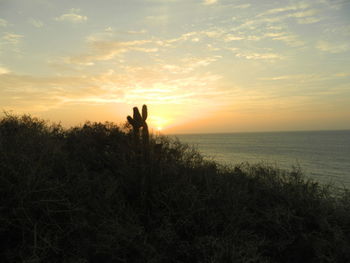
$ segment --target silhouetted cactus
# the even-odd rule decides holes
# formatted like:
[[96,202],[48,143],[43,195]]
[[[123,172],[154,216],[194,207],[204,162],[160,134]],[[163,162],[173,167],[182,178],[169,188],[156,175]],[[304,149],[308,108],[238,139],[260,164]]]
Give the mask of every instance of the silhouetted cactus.
[[[142,197],[143,201],[148,199],[144,197],[147,196],[150,191],[151,183],[151,179],[149,175],[150,163],[149,165],[150,159],[150,154],[149,135],[148,126],[146,122],[147,116],[148,114],[146,105],[143,105],[142,110],[142,117],[137,107],[133,107],[133,117],[127,115],[127,120],[131,125],[133,129],[134,140],[136,147],[136,151],[137,155],[136,160],[136,166],[140,172],[139,175],[139,180],[138,191]],[[141,132],[142,140],[142,144],[140,148],[140,128],[142,128]]]
[[147,106],[143,104],[142,111],[142,117],[137,107],[133,107],[133,117],[129,116],[127,116],[127,118],[128,122],[132,125],[133,129],[133,131],[136,143],[138,143],[140,135],[140,128],[142,128],[141,132],[142,136],[142,141],[144,146],[148,146],[149,144],[149,135],[148,126],[146,122],[147,117],[148,115]]

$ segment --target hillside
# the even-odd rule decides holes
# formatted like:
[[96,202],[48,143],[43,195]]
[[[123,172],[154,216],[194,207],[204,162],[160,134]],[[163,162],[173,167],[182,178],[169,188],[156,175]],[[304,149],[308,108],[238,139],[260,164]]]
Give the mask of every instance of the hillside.
[[136,143],[128,127],[119,127],[111,123],[87,123],[81,126],[66,129],[29,116],[17,116],[7,115],[0,120],[0,231],[1,241],[0,256],[1,262],[318,262],[350,262],[350,195],[347,190],[339,191],[306,179],[299,170],[285,171],[267,166],[243,164],[231,169],[206,160],[192,147],[166,137],[151,137],[146,155],[142,145]]

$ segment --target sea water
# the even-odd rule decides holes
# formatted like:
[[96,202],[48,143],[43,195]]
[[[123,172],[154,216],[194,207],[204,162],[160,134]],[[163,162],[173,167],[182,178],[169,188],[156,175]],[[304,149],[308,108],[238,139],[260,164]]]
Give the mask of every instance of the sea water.
[[239,164],[243,162],[256,163],[267,163],[276,167],[289,170],[295,166],[300,167],[304,174],[317,180],[323,183],[331,182],[339,186],[350,187],[350,130],[343,131],[309,131],[285,132],[234,133],[218,134],[188,134],[174,135],[181,141],[193,145],[207,158],[213,159],[220,163],[227,165],[232,165]]

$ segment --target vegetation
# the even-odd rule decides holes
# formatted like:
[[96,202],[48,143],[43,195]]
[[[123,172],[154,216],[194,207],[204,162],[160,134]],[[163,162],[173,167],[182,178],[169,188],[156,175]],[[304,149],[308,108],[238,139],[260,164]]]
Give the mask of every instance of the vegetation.
[[189,146],[164,137],[156,138],[150,136],[148,158],[143,158],[143,151],[134,142],[134,136],[128,128],[120,128],[113,124],[90,123],[66,130],[59,125],[50,125],[43,121],[29,116],[20,117],[7,115],[0,122],[0,262],[209,262],[350,262],[350,194],[346,191],[334,193],[332,189],[304,178],[299,170],[283,171],[263,165],[241,165],[232,169],[221,167],[214,162],[204,160],[198,152]]

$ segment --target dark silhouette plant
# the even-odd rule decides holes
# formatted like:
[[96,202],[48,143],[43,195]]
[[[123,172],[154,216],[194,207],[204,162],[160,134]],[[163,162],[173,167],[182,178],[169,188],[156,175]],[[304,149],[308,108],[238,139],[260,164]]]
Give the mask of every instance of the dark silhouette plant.
[[[132,127],[133,138],[135,147],[136,159],[135,167],[137,167],[138,172],[137,193],[144,197],[146,195],[150,192],[151,183],[150,168],[150,152],[149,135],[148,126],[146,120],[148,115],[147,106],[143,104],[142,109],[142,116],[140,113],[138,108],[136,107],[133,108],[133,117],[127,116],[128,121]],[[140,128],[141,130],[141,139],[140,136]],[[142,143],[140,145],[140,138]],[[146,198],[141,198],[144,200]]]
[[142,109],[142,117],[137,107],[133,107],[133,117],[127,115],[127,119],[133,129],[134,139],[135,137],[135,143],[139,144],[138,143],[140,139],[140,128],[142,128],[141,132],[142,142],[145,147],[148,147],[149,143],[149,135],[148,126],[146,122],[147,117],[148,115],[147,106],[143,104]]

